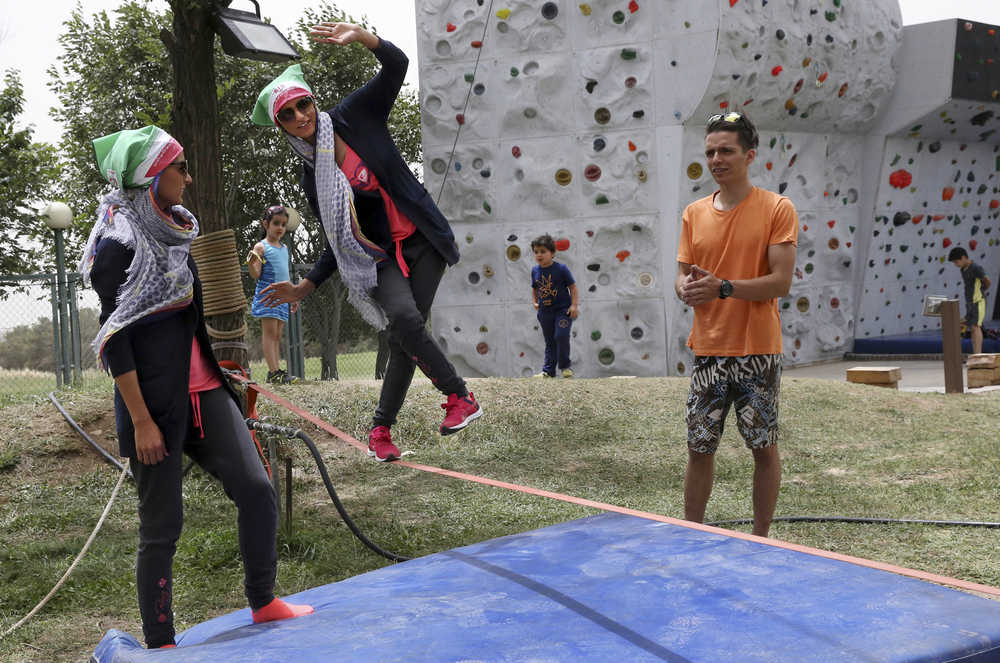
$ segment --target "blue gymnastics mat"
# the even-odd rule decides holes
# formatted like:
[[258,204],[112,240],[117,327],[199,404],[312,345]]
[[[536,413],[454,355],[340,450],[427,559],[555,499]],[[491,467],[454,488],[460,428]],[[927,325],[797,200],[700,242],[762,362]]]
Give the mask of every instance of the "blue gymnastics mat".
[[108,631],[91,659],[97,663],[258,661],[299,663],[360,662],[678,662],[944,662],[982,663],[1000,661],[1000,602],[885,572],[753,542],[619,514],[603,514],[427,556],[293,595],[291,600],[315,605],[316,614],[277,623],[252,625],[248,608],[195,626],[178,636],[178,649],[146,651],[127,633]]
[[[943,354],[942,330],[938,329],[933,329],[904,334],[891,335],[876,337],[859,337],[855,339],[852,351],[856,354],[883,354],[887,355],[898,354]],[[982,353],[1000,353],[1000,340],[993,339],[988,337],[983,340]],[[963,353],[972,354],[971,338],[963,338],[961,344]],[[988,329],[1000,329],[1000,322],[994,320],[984,321],[984,327]]]

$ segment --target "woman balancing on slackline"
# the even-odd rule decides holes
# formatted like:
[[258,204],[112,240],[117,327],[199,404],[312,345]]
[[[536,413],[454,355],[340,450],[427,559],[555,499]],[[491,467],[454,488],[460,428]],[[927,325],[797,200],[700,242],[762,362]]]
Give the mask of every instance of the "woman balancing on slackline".
[[312,613],[310,606],[288,604],[275,597],[277,508],[275,496],[237,404],[237,397],[225,379],[214,356],[204,322],[201,286],[189,247],[199,230],[197,219],[181,205],[184,189],[192,180],[180,143],[154,125],[123,131],[93,140],[98,169],[113,187],[102,199],[78,271],[91,282],[101,301],[101,327],[93,343],[95,353],[114,378],[117,431],[121,455],[128,457],[138,492],[139,538],[136,567],[137,592],[145,642],[151,648],[174,647],[172,563],[182,525],[182,456],[186,454],[220,482],[238,510],[239,546],[244,568],[244,584],[254,623],[267,622]]
[[441,435],[456,433],[482,414],[482,409],[426,329],[426,321],[445,267],[458,262],[458,250],[450,225],[402,158],[387,128],[388,116],[403,82],[408,63],[406,56],[394,45],[353,24],[324,22],[311,28],[313,41],[344,46],[358,41],[372,51],[383,67],[376,76],[329,111],[318,113],[312,92],[298,64],[289,67],[260,93],[251,118],[257,125],[278,126],[304,166],[301,184],[314,213],[320,218],[328,243],[316,266],[297,284],[277,282],[262,291],[264,304],[300,301],[337,270],[349,293],[348,299],[369,323],[378,329],[389,327],[390,358],[369,438],[368,452],[380,462],[401,457],[389,434],[405,398],[416,364],[447,397]]

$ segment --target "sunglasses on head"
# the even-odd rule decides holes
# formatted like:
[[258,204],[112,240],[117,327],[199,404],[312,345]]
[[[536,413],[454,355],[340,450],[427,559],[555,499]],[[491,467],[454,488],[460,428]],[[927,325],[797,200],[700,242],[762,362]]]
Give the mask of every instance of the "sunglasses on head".
[[185,176],[189,174],[188,161],[183,159],[182,161],[172,162],[167,166],[176,166],[181,174]]
[[735,123],[743,119],[745,116],[737,112],[734,111],[723,114],[722,113],[713,115],[708,118],[708,125],[721,120],[730,123]]
[[279,111],[276,116],[279,121],[284,122],[292,121],[295,117],[295,110],[305,113],[314,102],[313,98],[310,95],[297,100],[294,108],[284,108]]

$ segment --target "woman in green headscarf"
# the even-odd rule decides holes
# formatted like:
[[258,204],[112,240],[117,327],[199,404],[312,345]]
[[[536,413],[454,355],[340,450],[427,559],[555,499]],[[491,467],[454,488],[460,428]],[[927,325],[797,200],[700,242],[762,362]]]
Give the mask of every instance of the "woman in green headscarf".
[[361,88],[351,93],[331,110],[320,113],[299,65],[291,66],[261,91],[251,119],[258,125],[278,127],[303,165],[301,184],[312,209],[321,222],[328,242],[314,268],[297,284],[277,281],[261,292],[265,305],[301,300],[337,270],[348,291],[348,301],[377,329],[388,327],[390,357],[369,436],[368,453],[380,461],[399,459],[400,453],[390,436],[417,365],[446,398],[444,420],[438,430],[443,435],[454,434],[482,415],[483,410],[425,325],[445,267],[457,263],[459,254],[450,225],[400,154],[386,123],[404,79],[409,59],[395,46],[358,25],[326,21],[310,29],[314,41],[341,46],[358,42],[370,50],[383,67]]
[[223,375],[214,356],[204,322],[201,287],[189,246],[198,233],[198,220],[182,206],[184,188],[192,181],[181,145],[165,131],[151,125],[141,129],[118,132],[93,141],[98,168],[113,189],[103,197],[78,270],[93,285],[101,300],[100,330],[92,344],[101,364],[114,376],[116,422],[121,456],[128,457],[138,491],[139,543],[136,568],[137,590],[145,640],[148,648],[174,647],[172,562],[182,525],[182,454],[186,454],[219,480],[238,509],[240,551],[244,562],[245,590],[255,623],[312,613],[312,607],[287,604],[273,596],[276,571],[276,498],[241,415],[236,396]]

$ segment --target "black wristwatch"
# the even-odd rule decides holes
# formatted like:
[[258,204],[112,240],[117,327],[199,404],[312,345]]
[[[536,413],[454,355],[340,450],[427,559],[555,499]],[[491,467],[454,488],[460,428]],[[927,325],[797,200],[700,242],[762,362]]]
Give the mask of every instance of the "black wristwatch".
[[719,291],[719,298],[724,299],[728,298],[733,292],[733,284],[728,280],[722,280]]

